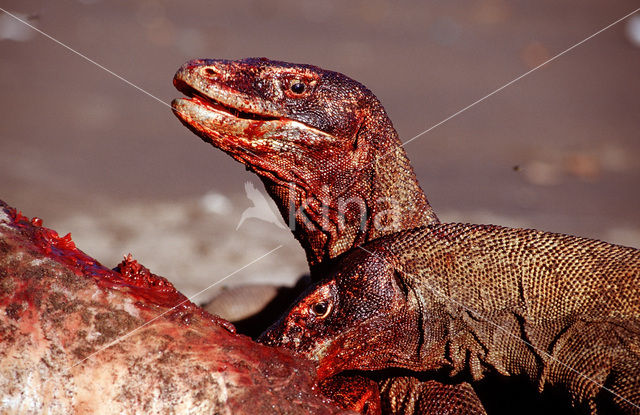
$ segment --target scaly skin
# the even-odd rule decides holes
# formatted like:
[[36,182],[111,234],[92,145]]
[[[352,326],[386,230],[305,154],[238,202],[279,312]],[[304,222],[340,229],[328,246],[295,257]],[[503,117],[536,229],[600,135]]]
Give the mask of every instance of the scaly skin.
[[[313,66],[257,59],[237,61],[215,60],[194,60],[183,65],[175,75],[174,86],[191,98],[173,100],[174,113],[186,126],[207,142],[224,151],[258,174],[305,251],[313,275],[322,275],[336,257],[359,245],[396,231],[439,222],[418,183],[392,124],[379,101],[367,88],[344,75]],[[414,406],[437,413],[485,413],[469,385],[446,385],[435,382],[422,383],[410,377],[384,382],[382,392],[389,411],[397,409],[397,413],[409,414]],[[450,397],[460,393],[456,401],[469,401],[468,405],[450,405]],[[391,402],[404,401],[410,396],[410,402],[394,407]],[[294,91],[298,83],[304,84],[303,91]],[[481,408],[474,412],[466,411],[466,407]],[[420,405],[412,400],[425,399]],[[336,394],[346,396],[343,389]],[[349,407],[359,410],[363,405]]]
[[441,371],[479,381],[489,374],[525,377],[542,392],[545,386],[566,391],[571,404],[577,409],[592,414],[617,413],[640,413],[640,250],[577,237],[523,229],[511,229],[488,225],[440,224],[388,236],[348,253],[336,267],[335,272],[308,289],[288,315],[263,335],[267,343],[288,348],[318,361],[319,377],[329,377],[346,370],[376,370],[397,368],[418,372]]

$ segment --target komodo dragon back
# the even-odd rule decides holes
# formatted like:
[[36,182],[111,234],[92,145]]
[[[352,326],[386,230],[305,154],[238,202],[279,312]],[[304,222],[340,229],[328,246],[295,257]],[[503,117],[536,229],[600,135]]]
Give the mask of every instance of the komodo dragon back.
[[[559,385],[568,389],[574,404],[587,406],[593,411],[612,400],[615,406],[629,410],[635,408],[621,397],[640,405],[640,250],[595,240],[525,229],[514,229],[495,226],[447,224],[428,228],[421,232],[408,232],[391,242],[389,252],[403,275],[405,283],[414,287],[421,305],[433,313],[446,313],[451,326],[463,328],[457,340],[451,338],[446,358],[456,372],[469,368],[473,378],[480,379],[489,369],[507,375],[524,374],[537,382],[540,391],[547,385]],[[603,391],[602,385],[615,393]]]

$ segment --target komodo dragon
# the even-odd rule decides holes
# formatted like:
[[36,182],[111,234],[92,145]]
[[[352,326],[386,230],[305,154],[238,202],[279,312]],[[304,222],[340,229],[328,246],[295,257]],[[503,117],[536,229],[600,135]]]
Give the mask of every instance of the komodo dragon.
[[321,264],[360,244],[391,232],[439,222],[420,187],[391,122],[377,98],[361,84],[339,73],[323,70],[315,66],[272,61],[262,58],[236,61],[214,60],[195,60],[185,63],[174,76],[175,87],[189,98],[173,100],[174,113],[187,127],[207,142],[222,150],[258,174],[306,253],[312,272]]
[[[312,275],[322,275],[334,258],[361,244],[396,231],[439,222],[418,183],[394,128],[381,104],[368,89],[344,75],[312,66],[258,59],[247,59],[239,61],[213,60],[194,60],[183,65],[175,75],[174,85],[190,99],[176,99],[172,104],[176,116],[190,129],[207,142],[224,151],[258,174],[306,253]],[[417,412],[485,414],[473,390],[466,383],[447,385],[432,380],[421,382],[409,377],[397,377],[381,382],[385,411],[407,414]]]
[[376,370],[394,367],[420,372],[442,370],[478,381],[491,372],[528,378],[541,392],[545,387],[562,388],[574,407],[591,414],[629,413],[640,414],[640,250],[588,239],[524,229],[513,229],[487,225],[439,224],[387,236],[348,253],[336,267],[337,271],[308,289],[291,311],[263,335],[267,344],[287,347],[318,361],[318,374],[321,378],[348,370]]

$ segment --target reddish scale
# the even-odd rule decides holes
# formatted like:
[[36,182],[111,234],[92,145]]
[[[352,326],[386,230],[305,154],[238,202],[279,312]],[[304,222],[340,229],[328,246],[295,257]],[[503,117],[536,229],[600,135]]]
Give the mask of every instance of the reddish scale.
[[246,136],[251,137],[254,139],[259,139],[263,137],[265,133],[265,131],[261,131],[263,123],[259,122],[254,122],[256,123],[251,123],[248,127],[244,129],[244,134],[245,132]]
[[167,308],[176,308],[166,315],[179,320],[185,324],[189,324],[194,314],[223,327],[231,333],[235,333],[235,327],[229,322],[207,312],[193,303],[185,296],[176,290],[170,282],[163,278],[152,273],[129,255],[113,270],[108,269],[76,247],[69,233],[61,238],[57,232],[42,226],[42,220],[35,217],[31,220],[12,208],[5,208],[12,220],[14,226],[29,234],[34,244],[45,256],[65,265],[79,276],[90,276],[103,288],[125,290],[133,297],[139,299],[136,304],[141,307],[157,306]]

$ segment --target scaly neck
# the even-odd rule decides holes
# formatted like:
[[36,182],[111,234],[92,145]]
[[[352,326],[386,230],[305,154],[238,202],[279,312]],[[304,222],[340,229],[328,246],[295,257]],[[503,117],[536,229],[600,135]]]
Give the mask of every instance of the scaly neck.
[[438,223],[438,219],[418,183],[414,172],[391,123],[383,112],[384,117],[378,117],[364,122],[357,135],[350,167],[345,169],[344,160],[325,160],[326,164],[336,166],[309,175],[299,182],[283,184],[263,178],[267,190],[276,202],[285,221],[305,250],[312,273],[330,263],[334,258],[359,245],[394,232],[423,225]]

